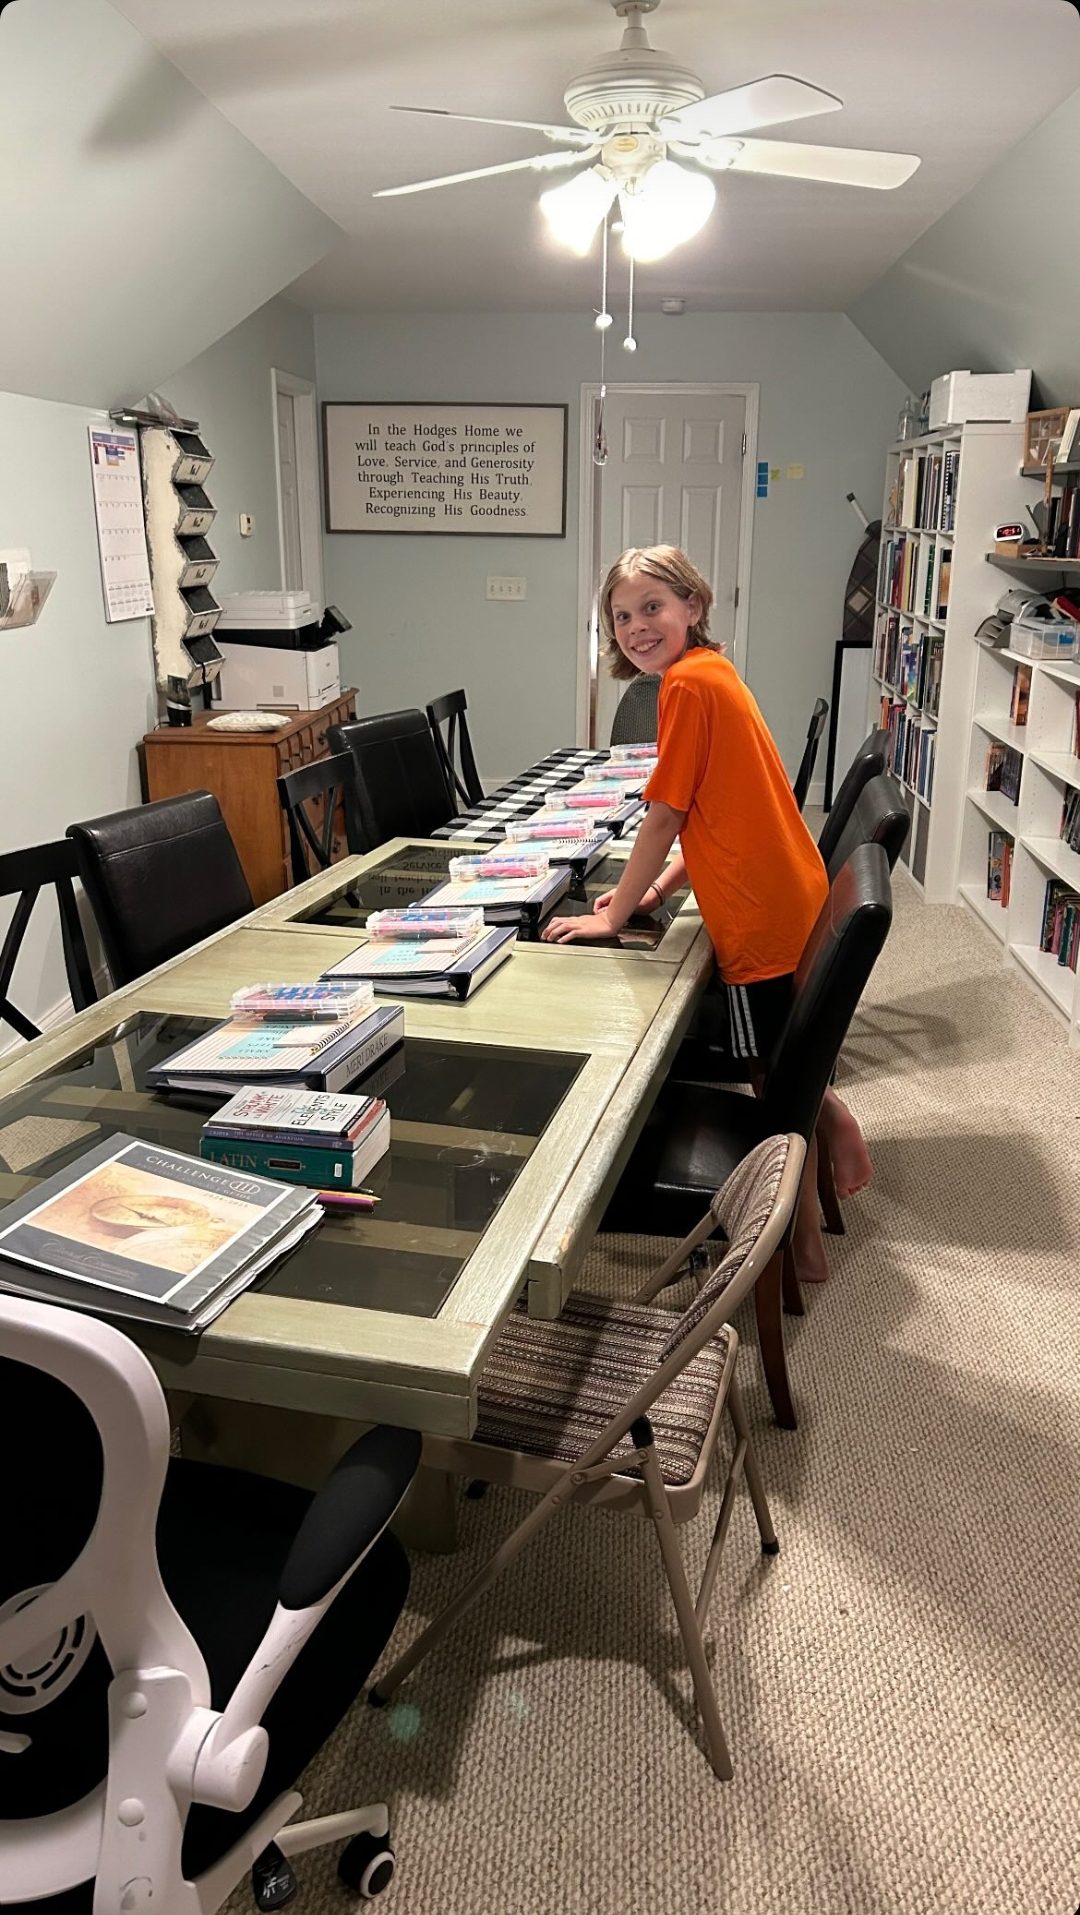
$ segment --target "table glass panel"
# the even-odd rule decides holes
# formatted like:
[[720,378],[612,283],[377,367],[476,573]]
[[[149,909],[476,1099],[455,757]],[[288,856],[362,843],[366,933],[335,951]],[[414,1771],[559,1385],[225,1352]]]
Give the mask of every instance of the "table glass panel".
[[[274,1294],[409,1315],[435,1315],[585,1061],[582,1055],[409,1037],[357,1087],[384,1096],[392,1113],[392,1143],[364,1185],[382,1199],[374,1215],[329,1212],[319,1231],[254,1287]],[[146,1089],[146,1071],[210,1028],[214,1020],[141,1013],[0,1102],[0,1207],[72,1163],[93,1144],[119,1131],[197,1157],[202,1123],[223,1098],[191,1095],[165,1097]]]
[[[450,858],[462,853],[451,844],[412,845],[391,854],[353,879],[343,879],[335,894],[297,914],[297,920],[321,926],[347,927],[363,931],[370,911],[416,903],[447,878]],[[658,949],[674,920],[674,914],[689,895],[688,886],[675,893],[665,911],[633,916],[617,937],[573,946],[579,952],[593,948]],[[554,915],[573,916],[592,913],[596,897],[617,886],[625,868],[625,860],[605,856],[584,879],[573,879],[569,890],[554,908]],[[539,930],[521,934],[523,940],[539,938]]]

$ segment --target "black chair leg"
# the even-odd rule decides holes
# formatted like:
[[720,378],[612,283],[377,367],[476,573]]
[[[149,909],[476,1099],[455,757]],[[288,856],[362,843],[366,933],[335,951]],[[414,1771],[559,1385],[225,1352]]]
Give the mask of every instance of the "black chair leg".
[[755,1286],[755,1308],[762,1364],[776,1420],[781,1427],[793,1430],[798,1427],[788,1378],[782,1328],[782,1251],[777,1251]]
[[831,1158],[827,1147],[819,1135],[817,1157],[817,1190],[826,1232],[839,1235],[847,1234],[836,1190]]

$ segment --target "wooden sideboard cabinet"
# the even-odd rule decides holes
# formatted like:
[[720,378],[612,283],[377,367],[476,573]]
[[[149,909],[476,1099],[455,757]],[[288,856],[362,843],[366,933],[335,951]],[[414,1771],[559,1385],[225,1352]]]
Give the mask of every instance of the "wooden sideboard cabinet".
[[[194,713],[191,727],[160,727],[143,738],[146,795],[149,801],[205,788],[217,797],[234,840],[256,904],[262,904],[288,889],[292,881],[286,824],[276,786],[278,776],[329,755],[327,727],[354,719],[356,691],[350,690],[319,710],[293,714],[286,726],[273,732],[231,732],[206,730],[210,713]],[[343,830],[336,832],[334,843],[335,858],[346,853]]]

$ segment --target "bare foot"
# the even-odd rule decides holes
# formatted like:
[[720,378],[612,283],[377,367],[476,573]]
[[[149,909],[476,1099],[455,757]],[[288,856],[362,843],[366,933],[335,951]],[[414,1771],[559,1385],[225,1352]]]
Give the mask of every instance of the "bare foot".
[[826,1093],[819,1120],[827,1143],[838,1199],[846,1199],[866,1187],[873,1177],[873,1164],[858,1121],[831,1088]]

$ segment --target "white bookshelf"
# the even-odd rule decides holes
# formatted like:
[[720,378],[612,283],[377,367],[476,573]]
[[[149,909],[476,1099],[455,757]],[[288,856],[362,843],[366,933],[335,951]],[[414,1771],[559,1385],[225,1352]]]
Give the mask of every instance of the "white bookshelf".
[[[1080,891],[1080,858],[1060,836],[1063,805],[1070,790],[1080,790],[1080,757],[1076,756],[1076,698],[1080,691],[1080,662],[1045,662],[977,642],[974,632],[1010,586],[1032,579],[1032,590],[1052,591],[1080,571],[1076,562],[1030,570],[987,562],[995,521],[1022,517],[1042,494],[1043,479],[1022,473],[1023,426],[972,426],[939,433],[891,450],[888,461],[882,550],[890,538],[890,508],[902,459],[958,453],[951,582],[945,620],[933,784],[928,800],[903,777],[913,824],[906,851],[908,875],[927,901],[960,901],[1001,946],[1002,961],[1038,991],[1076,1049],[1080,1049],[1080,990],[1076,974],[1040,948],[1048,882],[1056,879]],[[987,896],[990,836],[996,829],[1014,842],[1008,906]],[[1021,768],[1016,803],[1005,792],[986,790],[987,752],[995,744],[1020,754]],[[875,669],[869,722],[880,723],[882,697],[897,705],[900,688]],[[1031,673],[1026,723],[1016,723],[1013,694],[1017,668]],[[915,695],[907,699],[907,722],[927,723]],[[919,631],[941,629],[913,611],[901,615]],[[880,576],[877,626],[896,608],[883,606]],[[922,547],[934,539],[932,527],[913,531]]]

